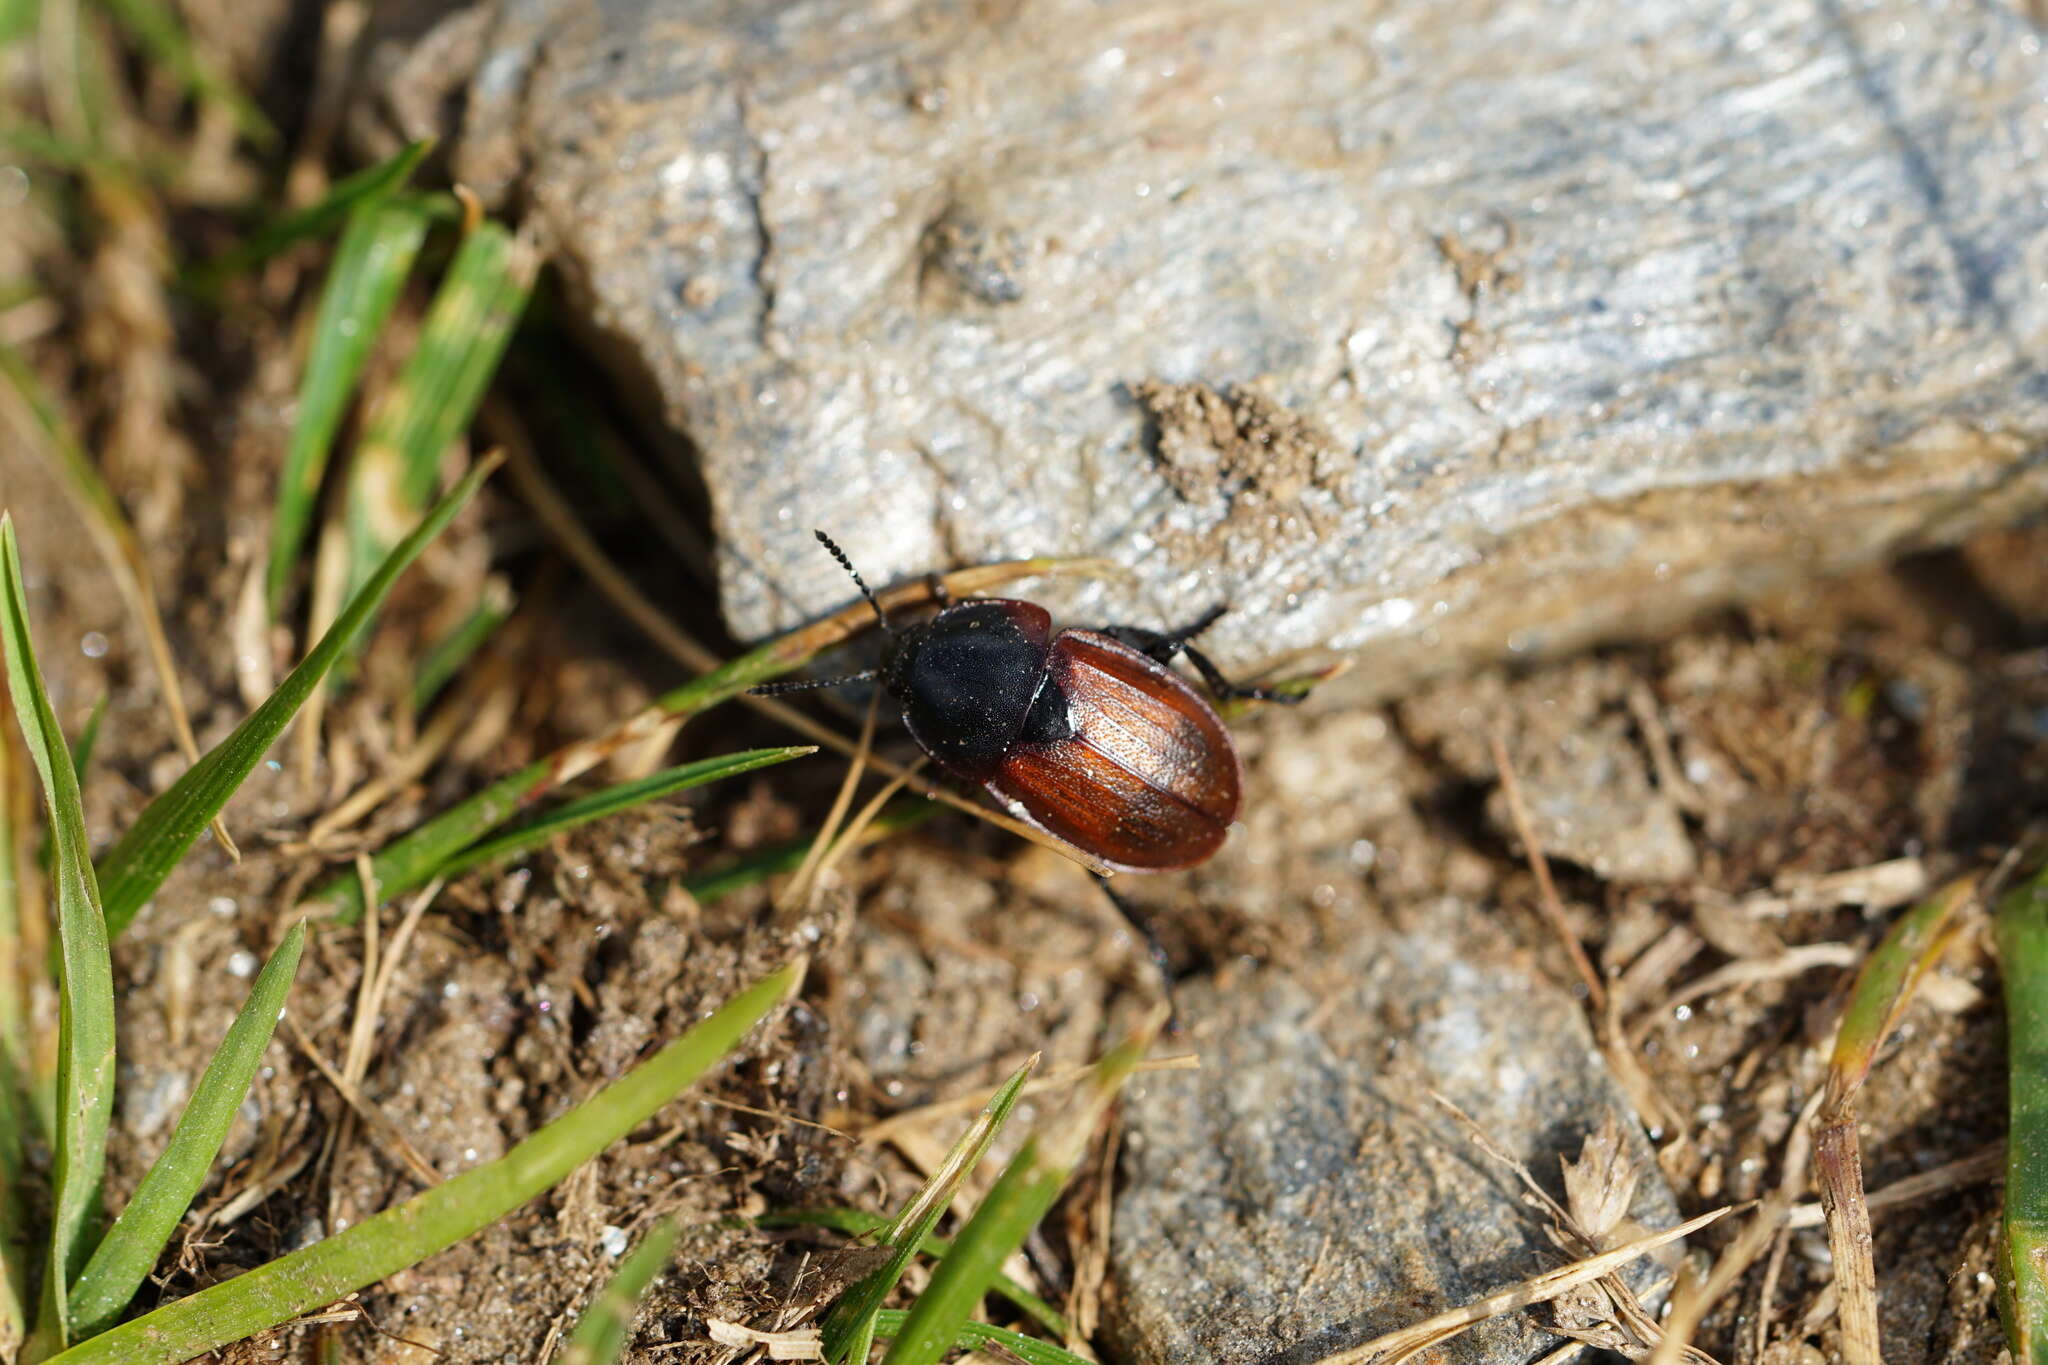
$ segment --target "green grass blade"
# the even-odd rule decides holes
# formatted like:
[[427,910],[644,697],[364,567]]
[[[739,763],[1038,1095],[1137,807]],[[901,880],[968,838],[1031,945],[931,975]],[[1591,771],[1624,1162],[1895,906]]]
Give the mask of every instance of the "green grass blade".
[[537,254],[502,225],[484,221],[465,237],[430,307],[417,344],[396,382],[372,410],[350,472],[346,509],[352,585],[360,583],[417,518],[431,493],[441,456],[467,427],[525,307],[538,263]]
[[[580,741],[516,770],[389,845],[373,859],[373,877],[384,900],[425,885],[449,860],[567,779],[566,774],[588,770],[570,763],[571,755],[588,746]],[[798,666],[806,657],[804,642],[788,637],[764,645],[662,696],[643,711],[642,718],[672,720],[690,717],[749,688]],[[351,871],[316,887],[301,904],[326,906],[330,919],[350,923],[363,911],[361,879]]]
[[373,617],[398,576],[461,509],[494,466],[486,460],[473,467],[441,503],[389,556],[303,661],[241,725],[142,811],[135,823],[101,860],[99,871],[104,890],[108,932],[117,934],[128,924],[267,751],[326,672]]
[[667,1265],[682,1231],[673,1216],[657,1220],[624,1262],[599,1297],[588,1307],[555,1360],[560,1365],[613,1365],[621,1355],[645,1291]]
[[30,33],[35,25],[38,12],[38,0],[0,0],[0,46],[4,46]]
[[567,803],[497,837],[478,843],[429,875],[452,877],[470,869],[537,848],[558,834],[673,793],[787,761],[816,752],[816,746],[791,746],[747,751],[677,766],[638,780],[621,783]]
[[1103,1111],[1142,1058],[1164,1019],[1159,1013],[1103,1058],[1085,1090],[1065,1111],[1051,1117],[1032,1133],[954,1241],[952,1252],[936,1267],[930,1282],[911,1307],[883,1365],[935,1365],[954,1344],[974,1308],[991,1287],[1002,1266],[1044,1216],[1068,1180]]
[[429,647],[415,669],[411,698],[414,712],[424,711],[469,660],[512,615],[517,600],[503,578],[494,575],[486,579],[480,601],[455,627]]
[[2000,1249],[2000,1303],[2013,1358],[2022,1365],[2048,1365],[2048,865],[2002,897],[1996,916],[1996,932],[2006,1003],[2010,1085],[2005,1204]]
[[109,694],[103,693],[95,704],[81,732],[69,745],[74,771],[82,780],[96,747],[109,703]]
[[[868,1236],[888,1227],[893,1220],[884,1216],[849,1208],[822,1208],[803,1210],[787,1210],[763,1215],[738,1223],[766,1229],[806,1226],[824,1227],[853,1236]],[[993,1294],[1006,1300],[1051,1333],[1064,1338],[1071,1332],[1068,1322],[1053,1306],[1007,1275],[999,1275],[990,1287]],[[952,1249],[950,1240],[934,1234],[924,1238],[919,1247],[922,1253],[935,1260],[942,1259]]]
[[[962,1326],[953,1343],[957,1349],[976,1350],[992,1345],[1032,1365],[1092,1365],[1084,1358],[1051,1343],[1003,1328],[969,1321]],[[904,1310],[882,1310],[876,1314],[876,1336],[889,1339],[899,1336],[909,1312]]]
[[[867,619],[851,609],[763,645],[665,694],[598,741],[577,741],[507,776],[391,844],[373,860],[373,874],[385,898],[424,884],[438,867],[516,812],[589,767],[580,757],[594,747],[616,746],[626,736],[644,736],[668,721],[686,719],[761,683],[774,679],[867,628]],[[990,565],[949,575],[944,582],[956,596],[981,591],[1037,573],[1107,572],[1110,566],[1099,560],[1042,558]],[[361,879],[350,873],[328,880],[308,895],[306,905],[325,904],[329,917],[346,924],[362,913]],[[905,608],[924,589],[907,587],[883,593],[884,604]]]
[[113,1325],[153,1267],[201,1187],[247,1094],[277,1025],[300,960],[306,936],[305,922],[296,922],[262,968],[247,999],[199,1081],[165,1149],[144,1176],[125,1208],[104,1236],[68,1295],[73,1339],[87,1339]]
[[273,147],[279,139],[275,128],[239,87],[202,58],[176,16],[158,0],[100,0],[105,7],[134,38],[156,64],[170,71],[195,98],[219,103],[229,110],[239,131],[260,147]]
[[[811,847],[811,838],[784,843],[723,866],[684,878],[681,886],[700,902],[708,902],[775,876],[797,871]],[[883,809],[862,834],[861,844],[870,844],[925,823],[943,809],[937,802],[920,797],[898,799]]]
[[359,202],[386,194],[404,185],[434,146],[433,139],[424,139],[409,145],[391,158],[337,181],[319,202],[282,217],[253,232],[249,238],[199,269],[190,283],[203,291],[301,241],[325,236],[334,230]]
[[802,982],[804,965],[800,960],[770,974],[618,1080],[527,1138],[498,1160],[481,1165],[310,1246],[155,1310],[68,1350],[49,1365],[172,1365],[285,1322],[422,1261],[523,1205],[652,1116],[731,1050]]
[[[79,735],[68,743],[73,769],[82,787],[83,781],[96,745],[109,700],[109,694],[102,694]],[[54,854],[54,848],[47,831],[37,854],[38,866],[46,876],[50,872]]]
[[[548,790],[554,762],[544,758],[505,776],[392,844],[372,859],[372,876],[381,902],[403,895],[431,881],[435,871]],[[363,910],[361,878],[353,871],[330,879],[310,893],[300,908],[320,913],[323,907],[327,918],[338,923],[353,923]]]
[[0,1360],[24,1339],[28,1329],[29,1247],[32,1235],[22,1197],[26,1150],[34,1120],[22,970],[24,955],[20,932],[23,916],[19,858],[24,845],[16,814],[16,761],[9,720],[14,712],[6,690],[0,690]]
[[29,1358],[66,1343],[65,1287],[92,1249],[113,1091],[115,1052],[113,989],[108,938],[91,860],[80,793],[63,738],[42,683],[29,630],[24,582],[12,521],[0,513],[0,637],[15,714],[43,784],[47,814],[56,849],[53,877],[59,936],[59,1106],[52,1147],[50,1241],[43,1297]]
[[1830,1062],[1826,1100],[1820,1113],[1824,1119],[1851,1102],[1862,1085],[1878,1052],[1893,1032],[1920,979],[1934,967],[1961,926],[1957,911],[1969,903],[1977,885],[1975,876],[1957,878],[1899,918],[1861,967],[1845,1009]]
[[267,595],[273,617],[280,610],[311,519],[334,439],[358,383],[369,351],[382,331],[425,238],[429,218],[417,204],[380,195],[366,198],[351,212],[325,286],[299,393],[299,406],[279,482],[267,570]]
[[913,1197],[882,1231],[883,1240],[893,1249],[889,1259],[845,1291],[821,1324],[821,1339],[826,1361],[866,1361],[864,1350],[875,1334],[874,1313],[881,1307],[952,1202],[961,1181],[977,1166],[1010,1114],[1039,1059],[1035,1054],[1005,1082]]

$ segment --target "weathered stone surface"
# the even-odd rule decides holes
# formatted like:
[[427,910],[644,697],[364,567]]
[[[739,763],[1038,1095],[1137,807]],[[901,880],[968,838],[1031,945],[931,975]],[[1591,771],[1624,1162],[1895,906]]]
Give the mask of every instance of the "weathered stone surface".
[[1673,0],[1356,5],[969,3],[489,0],[452,24],[478,49],[456,171],[525,210],[551,240],[589,318],[699,453],[716,512],[726,610],[742,635],[761,635],[846,600],[847,584],[806,533],[829,526],[875,580],[1023,552],[1114,554],[1133,580],[1051,593],[1075,617],[1168,621],[1226,598],[1239,609],[1211,638],[1226,663],[1268,665],[1299,649],[1371,650],[1352,683],[1384,691],[1426,671],[1653,624],[1696,605],[1958,534],[2043,499],[2048,309],[2048,71],[2024,6],[1819,0],[1704,6]]
[[[1577,1157],[1590,1119],[1616,1112],[1645,1174],[1629,1212],[1640,1224],[1668,1227],[1678,1216],[1625,1100],[1606,1075],[1575,1001],[1505,953],[1484,914],[1450,900],[1406,932],[1379,937],[1310,970],[1262,968],[1228,984],[1190,983],[1178,1003],[1203,1070],[1139,1078],[1126,1105],[1125,1165],[1112,1228],[1113,1330],[1131,1362],[1305,1363],[1517,1282],[1559,1261],[1513,1177],[1428,1098],[1431,1089],[1451,1100],[1556,1194],[1559,1156]],[[1445,1361],[1527,1361],[1559,1343],[1517,1314],[1489,1322],[1441,1348]],[[1629,1278],[1639,1289],[1661,1282],[1662,1270],[1640,1262]]]

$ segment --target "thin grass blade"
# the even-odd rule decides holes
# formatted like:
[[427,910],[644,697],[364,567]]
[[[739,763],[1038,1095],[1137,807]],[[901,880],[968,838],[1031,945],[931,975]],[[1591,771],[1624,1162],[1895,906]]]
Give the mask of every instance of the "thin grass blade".
[[12,520],[0,513],[0,638],[15,715],[41,779],[56,853],[53,872],[59,941],[59,1105],[52,1145],[50,1243],[41,1309],[26,1355],[30,1360],[67,1342],[65,1288],[92,1249],[112,1101],[115,1058],[113,987],[107,934],[90,855],[81,796],[61,731],[43,686],[29,629],[24,580]]
[[104,889],[108,932],[117,934],[126,927],[286,727],[306,697],[376,613],[396,579],[428,543],[445,528],[495,466],[488,459],[475,465],[433,511],[389,556],[304,660],[242,724],[143,810],[132,827],[102,858],[99,870]]
[[[700,902],[708,902],[772,877],[796,871],[807,855],[813,841],[805,839],[779,845],[721,867],[684,878],[681,887]],[[940,811],[940,805],[924,798],[902,798],[889,804],[862,832],[861,844],[872,844],[924,824]]]
[[1839,1029],[1823,1101],[1814,1124],[1813,1167],[1826,1218],[1839,1306],[1842,1357],[1851,1365],[1879,1365],[1882,1359],[1876,1276],[1872,1253],[1871,1223],[1865,1194],[1854,1102],[1874,1060],[1902,1016],[1920,979],[1938,962],[1961,925],[1956,912],[1975,894],[1975,877],[1957,879],[1898,919],[1860,970]]
[[0,47],[8,44],[32,31],[37,14],[38,0],[0,0]]
[[[423,886],[454,858],[523,809],[669,720],[689,716],[750,686],[760,656],[776,648],[770,644],[669,693],[599,740],[571,744],[502,778],[394,842],[372,860],[372,876],[380,897],[387,900]],[[362,913],[362,879],[351,872],[329,880],[309,894],[305,907],[325,906],[330,919],[350,924]]]
[[611,1365],[619,1359],[647,1288],[667,1265],[682,1231],[673,1216],[655,1222],[597,1299],[589,1306],[555,1360],[560,1365]]
[[1165,1019],[1161,1009],[1099,1062],[1089,1085],[1064,1110],[1038,1125],[964,1227],[907,1315],[883,1365],[936,1365],[957,1339],[977,1303],[988,1293],[1002,1266],[1040,1222],[1069,1179],[1103,1112],[1141,1061]]
[[21,967],[28,957],[20,936],[23,913],[19,863],[23,842],[16,815],[16,757],[11,737],[13,709],[6,693],[0,691],[0,1360],[12,1359],[27,1335],[31,1230],[22,1198],[25,1154],[34,1119],[27,1051],[26,1014]]
[[425,710],[470,659],[511,617],[516,606],[516,599],[510,587],[503,578],[494,575],[486,579],[479,602],[451,631],[428,647],[415,671],[411,695],[412,706],[416,712]]
[[821,1324],[821,1340],[827,1361],[866,1361],[863,1346],[870,1344],[875,1333],[874,1313],[881,1307],[952,1202],[961,1182],[980,1162],[1009,1117],[1039,1059],[1036,1054],[1014,1072],[948,1153],[946,1158],[882,1232],[882,1240],[893,1249],[890,1258],[844,1292]]
[[[198,762],[199,754],[162,618],[153,577],[139,538],[115,495],[100,475],[68,423],[29,365],[13,348],[0,341],[0,370],[29,412],[43,439],[36,450],[47,458],[78,510],[98,553],[107,564],[128,609],[143,635],[174,734],[188,761]],[[215,825],[220,842],[233,853],[234,846],[224,827]]]
[[2023,1365],[2048,1365],[2048,865],[2002,897],[1996,916],[1996,932],[2006,1005],[2010,1087],[2004,1217],[2000,1245],[2000,1305],[2012,1356]]
[[677,766],[641,779],[615,785],[556,808],[519,827],[471,847],[429,875],[450,878],[474,868],[537,848],[557,835],[602,818],[687,789],[787,761],[816,752],[815,746],[793,746],[754,750]]
[[[99,734],[109,700],[109,694],[102,694],[78,736],[68,742],[74,772],[82,786]],[[45,830],[44,839],[37,852],[38,866],[45,875],[49,874],[55,850],[50,840],[49,830]]]
[[313,512],[333,442],[375,340],[382,332],[425,237],[430,218],[416,202],[389,197],[395,181],[361,200],[349,216],[324,289],[299,394],[299,408],[284,459],[273,520],[265,589],[273,617],[281,609]]
[[[528,805],[674,720],[686,719],[803,665],[818,653],[850,638],[872,622],[864,602],[764,645],[672,690],[596,739],[574,742],[508,775],[392,843],[373,858],[373,876],[386,899],[424,885],[438,867]],[[944,576],[947,591],[962,596],[1043,572],[1102,573],[1113,567],[1097,560],[1032,559],[980,566]],[[352,873],[335,877],[315,888],[302,905],[320,907],[336,922],[351,923],[363,911],[361,880]],[[929,586],[919,582],[881,594],[885,608],[898,609],[929,600]]]
[[324,197],[313,205],[286,215],[257,230],[241,243],[199,269],[189,282],[202,291],[213,289],[227,277],[241,272],[300,241],[322,237],[333,231],[359,202],[391,192],[404,184],[433,148],[432,138],[414,142],[386,161],[359,171],[335,183]]
[[173,12],[157,0],[100,0],[103,5],[137,41],[155,63],[171,72],[193,97],[219,104],[229,110],[238,130],[252,142],[266,148],[277,144],[278,132],[251,99],[236,84],[201,55]]
[[500,224],[483,222],[466,235],[430,307],[417,344],[395,384],[373,408],[351,468],[346,503],[351,587],[365,580],[375,564],[409,531],[431,496],[441,456],[467,427],[524,309],[538,265],[538,253]]
[[804,977],[801,959],[764,978],[624,1076],[524,1140],[501,1158],[468,1171],[323,1240],[130,1321],[56,1356],[51,1365],[172,1365],[283,1323],[406,1268],[471,1235],[546,1190],[654,1114],[737,1046],[753,1027],[795,992]]
[[280,1018],[307,938],[305,922],[294,924],[261,970],[247,999],[199,1081],[165,1149],[144,1176],[125,1208],[104,1236],[68,1295],[73,1339],[89,1339],[113,1325],[155,1265],[206,1178],[254,1078]]
[[[829,1228],[852,1236],[869,1236],[887,1228],[892,1220],[884,1216],[849,1208],[824,1208],[805,1210],[789,1210],[759,1216],[749,1221],[752,1226],[763,1228],[810,1226]],[[1006,1300],[1049,1332],[1064,1339],[1071,1333],[1067,1320],[1050,1304],[1007,1275],[999,1275],[991,1286],[991,1293]],[[923,1239],[918,1250],[935,1261],[941,1259],[951,1251],[951,1240],[934,1234]]]
[[1820,1114],[1822,1118],[1853,1100],[1878,1052],[1895,1028],[1919,981],[1939,960],[1961,926],[1955,914],[1976,891],[1975,876],[1957,878],[1899,918],[1861,968],[1845,1011],[1830,1062],[1828,1095]]
[[[953,1343],[956,1349],[971,1351],[994,1347],[1032,1365],[1094,1365],[1085,1359],[1054,1344],[1007,1329],[977,1322],[969,1322],[962,1325]],[[890,1339],[900,1335],[908,1314],[906,1310],[884,1309],[875,1316],[876,1337]]]

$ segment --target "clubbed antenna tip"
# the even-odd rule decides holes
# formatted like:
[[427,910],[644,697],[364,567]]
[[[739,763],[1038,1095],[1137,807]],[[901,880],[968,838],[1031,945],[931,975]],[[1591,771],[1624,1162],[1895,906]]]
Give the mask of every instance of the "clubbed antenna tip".
[[882,607],[877,599],[842,549],[822,529],[814,529],[814,536],[828,551],[851,577],[862,595],[872,608],[882,629],[888,631],[890,626]]

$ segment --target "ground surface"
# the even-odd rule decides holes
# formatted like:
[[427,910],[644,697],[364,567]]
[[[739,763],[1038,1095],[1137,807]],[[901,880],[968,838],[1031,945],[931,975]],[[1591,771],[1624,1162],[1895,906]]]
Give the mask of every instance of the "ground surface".
[[[356,1124],[308,1054],[342,1062],[370,944],[359,928],[319,933],[242,1123],[151,1294],[175,1296],[265,1260],[504,1150],[801,941],[817,953],[804,1003],[746,1057],[558,1189],[479,1237],[365,1293],[349,1312],[221,1353],[224,1360],[535,1361],[651,1216],[678,1210],[693,1229],[642,1320],[634,1362],[726,1360],[705,1338],[708,1317],[760,1324],[815,1300],[848,1272],[832,1236],[735,1230],[728,1217],[806,1203],[892,1209],[957,1121],[952,1110],[863,1145],[846,1135],[887,1116],[974,1092],[1038,1049],[1052,1068],[1094,1057],[1155,991],[1133,939],[1074,866],[950,813],[860,855],[818,910],[778,916],[760,887],[699,903],[681,879],[816,829],[842,770],[822,756],[595,827],[517,865],[462,877],[426,908],[368,1033],[360,1088],[390,1127]],[[1540,895],[1497,777],[1493,739],[1507,752],[1554,867],[1573,934],[1618,982],[1629,1094],[1684,1214],[1774,1187],[1848,971],[1915,887],[1993,863],[2048,802],[2048,528],[2037,527],[1695,622],[1685,633],[1521,672],[1441,679],[1381,708],[1257,713],[1238,722],[1251,791],[1242,829],[1209,867],[1128,885],[1201,1000],[1249,979],[1313,975],[1381,935],[1419,930],[1453,900],[1484,926],[1490,951],[1572,988],[1573,965],[1537,913]],[[556,557],[528,506],[507,487],[490,489],[408,576],[311,744],[289,735],[226,812],[244,860],[203,842],[116,947],[123,1065],[112,1180],[117,1205],[158,1148],[259,961],[312,881],[555,744],[595,733],[679,679],[674,666]],[[46,279],[48,297],[0,311],[0,338],[21,346],[80,426],[147,546],[201,745],[223,736],[301,648],[292,630],[249,632],[240,603],[268,518],[294,373],[292,334],[318,254],[268,269],[218,315],[146,286],[154,230],[197,253],[230,237],[219,218],[137,225],[102,205],[94,254],[32,214],[0,220],[0,279]],[[25,428],[0,412],[0,496],[21,526],[34,624],[61,720],[75,732],[102,696],[108,715],[84,788],[100,848],[182,769],[138,632]],[[1980,919],[1906,1018],[1863,1103],[1866,1174],[1872,1190],[1996,1149],[2003,1139],[2004,1056],[1995,967]],[[2000,1349],[1990,1274],[1998,1196],[1981,1163],[1937,1178],[1932,1194],[1875,1215],[1888,1360],[1990,1361]],[[393,766],[421,724],[397,705],[412,660],[496,567],[525,604],[441,759],[348,826],[307,839],[319,817]],[[1781,1268],[1756,1267],[1706,1322],[1698,1344],[1722,1360],[1816,1361],[1836,1354],[1825,1236],[1810,1223],[1789,1236]],[[1020,1271],[1086,1318],[1103,1312],[1101,1190],[1137,1169],[1103,1148]],[[651,597],[708,640],[720,639],[709,582],[651,543],[629,500],[584,509]],[[724,710],[679,737],[682,756],[788,740],[765,721]],[[401,907],[384,912],[376,951],[388,952]],[[215,197],[250,193],[228,174]]]
[[[1253,802],[1233,846],[1208,869],[1133,885],[1185,970],[1228,980],[1261,964],[1307,971],[1320,954],[1412,921],[1446,894],[1485,906],[1496,930],[1563,982],[1572,969],[1534,914],[1535,890],[1496,798],[1485,736],[1500,729],[1552,849],[1574,926],[1601,964],[1636,979],[1628,1028],[1645,1068],[1638,1102],[1684,1210],[1756,1195],[1777,1180],[1781,1146],[1818,1074],[1813,1048],[1849,955],[1670,1007],[1670,994],[1734,961],[1776,976],[1787,945],[1866,945],[1888,914],[1799,893],[1814,877],[1906,857],[1935,875],[1991,859],[2038,805],[2048,767],[2048,655],[2042,648],[2039,530],[1702,624],[1684,637],[1543,669],[1446,682],[1385,710],[1262,714],[1242,724]],[[796,1266],[830,1239],[773,1240],[716,1226],[719,1215],[824,1200],[887,1208],[909,1179],[902,1152],[717,1104],[723,1100],[845,1128],[982,1085],[1037,1048],[1055,1065],[1085,1059],[1148,987],[1125,935],[1073,868],[950,816],[867,854],[814,926],[825,943],[807,1001],[764,1051],[499,1228],[362,1297],[376,1326],[314,1327],[362,1359],[428,1360],[400,1336],[465,1360],[525,1360],[603,1274],[620,1233],[671,1207],[702,1221],[644,1323],[644,1360],[705,1359],[703,1316],[756,1320],[782,1305]],[[322,1160],[343,1108],[297,1045],[343,1053],[365,944],[355,930],[321,934],[209,1208],[269,1181],[275,1191],[193,1237],[163,1270],[165,1293],[181,1293],[376,1209],[416,1188],[415,1158],[444,1176],[501,1151],[772,957],[782,936],[755,890],[696,905],[676,876],[811,827],[834,774],[765,774],[692,806],[619,820],[511,869],[459,880],[428,911],[383,1008],[364,1088],[412,1147],[357,1130]],[[248,855],[239,867],[203,847],[140,918],[119,949],[124,1065],[116,1187],[139,1175],[311,869],[330,864],[293,846],[329,793],[307,797],[284,745],[279,770],[260,773],[228,813]],[[176,766],[131,630],[93,559],[61,550],[68,511],[33,466],[6,455],[0,476],[27,534],[36,621],[62,716],[74,726],[103,691],[112,703],[86,784],[103,841]],[[2002,1035],[1985,935],[1973,932],[1876,1073],[1863,1112],[1870,1188],[1983,1151],[2002,1134]],[[1988,1278],[1997,1195],[1968,1179],[1877,1223],[1888,1340],[1898,1360],[1988,1359],[1998,1346]],[[527,720],[393,801],[366,829],[400,828],[544,743],[628,710],[669,675],[568,587],[537,636],[519,699]],[[225,660],[203,645],[224,630],[238,572],[215,539],[167,545],[161,571],[184,587],[172,627],[206,743],[239,714]],[[1825,1242],[1815,1228],[1795,1234],[1774,1294],[1772,1359],[1829,1347]],[[1723,1358],[1750,1358],[1761,1280],[1752,1275],[1700,1342]],[[366,698],[329,719],[374,758],[379,730]],[[504,537],[519,509],[488,503],[465,534]],[[1054,1278],[1086,1247],[1055,1245],[1043,1257]]]

